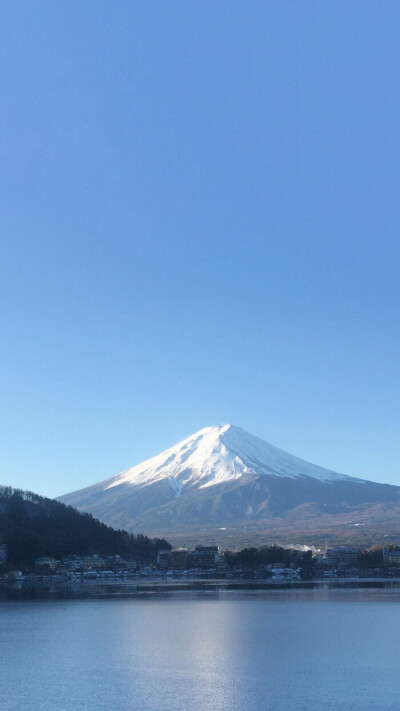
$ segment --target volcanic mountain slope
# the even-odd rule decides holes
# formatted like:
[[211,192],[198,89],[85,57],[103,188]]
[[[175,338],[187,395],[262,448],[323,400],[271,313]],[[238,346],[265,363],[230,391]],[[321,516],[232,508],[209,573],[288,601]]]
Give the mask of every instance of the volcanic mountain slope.
[[265,530],[284,528],[292,541],[296,541],[296,531],[301,529],[303,538],[306,528],[318,529],[318,520],[329,521],[333,525],[345,522],[347,526],[364,525],[370,511],[373,519],[383,519],[389,514],[395,522],[399,521],[400,487],[378,483],[335,473],[299,459],[232,425],[205,428],[166,451],[108,480],[61,497],[61,501],[88,512],[112,526],[129,530],[145,530],[147,534],[167,535],[185,540],[190,531],[206,531],[216,539],[219,531],[253,531],[255,535]]

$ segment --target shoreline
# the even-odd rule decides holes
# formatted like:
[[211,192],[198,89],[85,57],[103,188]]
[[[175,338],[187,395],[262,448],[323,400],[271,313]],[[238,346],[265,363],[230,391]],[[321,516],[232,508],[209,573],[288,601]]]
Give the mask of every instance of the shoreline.
[[320,599],[331,598],[336,595],[354,593],[375,597],[379,591],[390,592],[390,598],[400,601],[400,577],[394,578],[367,578],[317,579],[287,581],[281,580],[271,581],[265,580],[223,579],[219,578],[209,579],[200,578],[189,580],[183,578],[171,580],[142,578],[134,581],[56,581],[39,581],[25,580],[0,584],[0,602],[9,601],[32,601],[71,600],[76,599],[85,600],[171,597],[183,599],[191,595],[226,597],[238,595],[264,595],[272,597],[274,593]]

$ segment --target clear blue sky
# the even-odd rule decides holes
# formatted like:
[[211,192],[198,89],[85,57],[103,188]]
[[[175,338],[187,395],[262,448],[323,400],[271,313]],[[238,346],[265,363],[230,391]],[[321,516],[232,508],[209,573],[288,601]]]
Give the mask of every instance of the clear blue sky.
[[196,1],[64,0],[49,2],[3,0],[0,7],[1,157],[1,236],[0,269],[1,349],[0,482],[54,496],[100,481],[161,451],[204,426],[231,422],[309,461],[345,473],[400,484],[400,242],[399,238],[400,138],[400,2],[338,0],[322,2],[207,0]]

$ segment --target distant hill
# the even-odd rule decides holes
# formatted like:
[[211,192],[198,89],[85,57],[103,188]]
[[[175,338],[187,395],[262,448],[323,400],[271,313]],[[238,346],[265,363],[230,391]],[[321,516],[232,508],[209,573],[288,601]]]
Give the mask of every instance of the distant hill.
[[232,425],[224,425],[205,428],[158,455],[110,479],[61,497],[61,501],[93,514],[110,525],[131,530],[143,529],[152,535],[165,536],[174,543],[191,544],[199,541],[217,543],[222,546],[261,545],[266,542],[323,544],[327,540],[334,542],[358,541],[362,545],[371,545],[379,540],[398,540],[400,521],[400,487],[366,480],[336,473],[300,459]]
[[0,487],[0,543],[7,544],[8,560],[19,565],[31,565],[37,557],[48,556],[60,559],[71,554],[86,555],[97,553],[104,555],[120,555],[127,559],[139,559],[143,561],[155,561],[159,548],[170,548],[169,544],[164,540],[157,539],[153,540],[142,534],[133,535],[121,530],[115,530],[87,513],[81,513],[72,507],[27,491],[16,490],[10,487]]

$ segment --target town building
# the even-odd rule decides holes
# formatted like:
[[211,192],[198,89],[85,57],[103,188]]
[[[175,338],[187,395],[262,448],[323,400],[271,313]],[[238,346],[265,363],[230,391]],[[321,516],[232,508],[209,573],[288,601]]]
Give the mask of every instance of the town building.
[[47,556],[41,557],[36,559],[34,566],[36,572],[45,571],[54,571],[57,567],[59,565],[59,561],[52,557]]
[[400,548],[397,546],[393,546],[389,547],[383,547],[383,557],[384,565],[389,566],[394,566],[392,567],[400,566]]
[[184,570],[187,568],[189,555],[187,548],[177,548],[175,549],[171,549],[170,554],[170,569],[175,570]]
[[168,549],[161,549],[158,551],[157,558],[157,565],[160,570],[165,570],[165,571],[170,569],[170,550]]
[[326,563],[329,567],[334,568],[343,568],[355,566],[357,563],[357,558],[358,554],[357,549],[353,548],[345,547],[338,546],[338,547],[327,548],[326,555]]
[[219,560],[219,551],[218,546],[209,546],[197,545],[193,551],[189,554],[189,564],[191,568],[203,570],[206,569],[215,568]]

